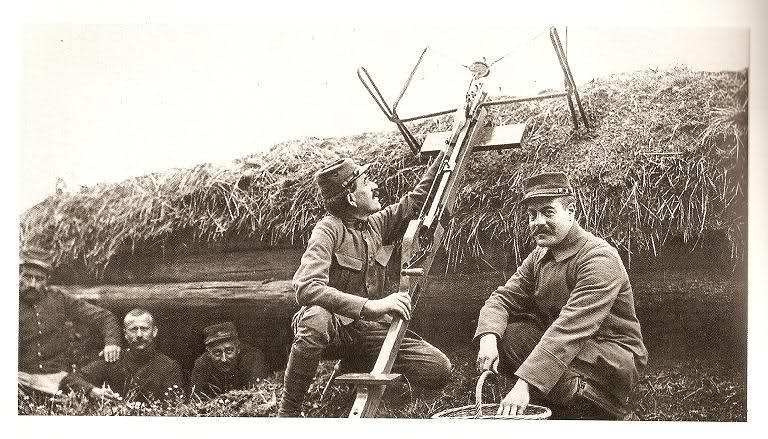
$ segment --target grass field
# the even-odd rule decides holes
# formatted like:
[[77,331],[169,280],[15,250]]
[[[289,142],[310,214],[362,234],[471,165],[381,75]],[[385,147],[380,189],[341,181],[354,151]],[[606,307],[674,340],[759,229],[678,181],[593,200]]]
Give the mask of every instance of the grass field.
[[[630,403],[637,414],[644,420],[674,421],[746,421],[747,405],[746,339],[742,320],[746,315],[742,306],[747,285],[742,280],[728,272],[699,269],[695,270],[660,270],[649,274],[633,276],[637,307],[650,355],[649,365],[630,397]],[[283,378],[278,373],[250,390],[234,391],[213,400],[178,400],[141,405],[130,402],[114,403],[90,402],[80,394],[53,400],[18,399],[18,414],[30,415],[245,416],[275,416]],[[453,344],[437,343],[450,357],[454,366],[453,378],[447,387],[438,392],[427,392],[405,386],[388,390],[378,416],[398,418],[427,418],[442,410],[474,403],[474,388],[478,374],[474,368],[475,353],[467,343]],[[345,385],[332,385],[322,401],[320,395],[333,367],[334,362],[323,362],[305,401],[304,415],[310,417],[346,417],[355,393]],[[486,397],[488,402],[498,401],[501,395],[490,385]],[[500,392],[509,391],[512,381],[501,379]]]

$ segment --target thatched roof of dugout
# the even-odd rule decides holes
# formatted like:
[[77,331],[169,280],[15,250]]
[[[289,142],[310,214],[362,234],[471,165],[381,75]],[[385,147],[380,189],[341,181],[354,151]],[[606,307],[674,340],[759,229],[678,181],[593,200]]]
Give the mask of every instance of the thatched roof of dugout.
[[[565,100],[559,99],[495,107],[491,119],[494,125],[525,122],[529,125],[522,149],[473,154],[445,242],[452,261],[481,254],[490,242],[507,244],[517,257],[524,256],[529,234],[519,205],[522,178],[541,170],[561,170],[569,173],[576,190],[582,223],[624,251],[654,251],[674,235],[693,245],[708,232],[723,232],[731,242],[733,259],[741,259],[746,245],[748,72],[709,73],[677,68],[666,70],[647,70],[594,80],[579,87],[593,130],[574,132]],[[386,193],[384,202],[392,202],[413,186],[424,170],[427,162],[414,157],[395,131],[325,139],[311,138],[277,144],[267,152],[234,161],[228,166],[203,165],[137,177],[115,184],[102,184],[52,196],[21,215],[21,241],[36,241],[56,250],[60,264],[82,264],[97,277],[113,255],[129,252],[180,251],[179,240],[192,241],[204,247],[247,240],[266,246],[303,246],[315,222],[325,214],[311,177],[325,162],[348,155],[361,162],[377,162],[370,172]],[[413,128],[418,134],[449,129],[451,115],[420,123]]]

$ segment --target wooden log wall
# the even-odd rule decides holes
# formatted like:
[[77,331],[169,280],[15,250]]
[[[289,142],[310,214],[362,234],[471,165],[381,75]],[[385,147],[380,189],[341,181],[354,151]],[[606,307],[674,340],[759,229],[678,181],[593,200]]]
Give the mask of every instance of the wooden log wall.
[[[201,332],[206,325],[225,320],[234,321],[246,341],[265,350],[274,370],[283,367],[291,339],[290,318],[298,308],[290,280],[299,263],[302,251],[298,249],[280,250],[248,250],[207,254],[133,255],[115,258],[99,282],[95,282],[76,269],[65,267],[54,274],[54,282],[80,297],[111,310],[120,318],[133,307],[145,308],[155,313],[160,330],[158,343],[188,370],[203,349]],[[458,337],[469,340],[475,327],[478,311],[489,294],[513,273],[515,266],[481,271],[479,263],[469,272],[444,275],[445,264],[435,264],[428,289],[421,296],[411,327],[431,341],[440,345]],[[652,258],[635,258],[632,272],[652,271],[656,268],[683,267],[689,269],[712,264],[711,248],[707,247],[694,252],[682,251],[680,246],[668,246],[662,255]],[[393,255],[388,276],[390,290],[394,291],[400,257]],[[498,255],[503,251],[496,249],[488,255]]]
[[65,266],[54,274],[54,282],[77,296],[110,310],[119,318],[132,309],[139,307],[149,310],[155,315],[159,328],[158,343],[161,349],[179,361],[184,369],[189,373],[196,357],[203,352],[202,330],[205,326],[225,320],[235,321],[243,340],[264,350],[273,369],[280,369],[286,359],[287,347],[292,339],[290,318],[298,309],[290,280],[299,262],[302,251],[293,249],[275,251],[255,250],[209,254],[155,255],[132,255],[115,258],[105,271],[101,280],[96,282],[87,276],[84,271]]

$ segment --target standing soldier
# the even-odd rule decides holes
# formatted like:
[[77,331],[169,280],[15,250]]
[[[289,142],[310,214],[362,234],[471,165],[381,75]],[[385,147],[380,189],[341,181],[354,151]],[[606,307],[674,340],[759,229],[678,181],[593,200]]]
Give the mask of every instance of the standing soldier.
[[[396,293],[383,297],[385,269],[391,253],[391,247],[384,247],[401,237],[408,222],[416,217],[424,203],[441,161],[438,157],[413,191],[407,194],[397,203],[382,209],[377,184],[370,180],[367,173],[370,164],[359,166],[350,158],[338,160],[316,173],[316,182],[329,214],[316,223],[293,280],[297,301],[302,307],[293,318],[294,340],[290,351],[278,416],[300,416],[304,396],[314,377],[320,359],[329,346],[334,352],[345,351],[345,367],[358,369],[370,368],[378,355],[393,313],[410,320],[411,307],[409,294]],[[392,371],[402,373],[412,384],[434,389],[443,387],[450,378],[451,363],[444,354],[409,330],[402,343]]]
[[543,173],[526,179],[523,201],[527,210],[529,227],[537,246],[522,263],[514,275],[488,298],[480,313],[475,338],[479,343],[477,366],[481,371],[497,367],[502,373],[519,378],[513,388],[502,401],[498,411],[500,415],[523,413],[533,393],[549,401],[564,406],[592,407],[585,412],[590,417],[609,419],[637,419],[627,408],[627,396],[647,361],[647,351],[643,343],[640,325],[636,316],[632,290],[627,273],[617,251],[604,240],[584,230],[575,220],[575,198],[565,173]]
[[120,331],[117,321],[112,313],[73,296],[57,288],[48,285],[48,281],[53,269],[51,253],[39,247],[29,247],[22,250],[20,261],[19,300],[19,337],[18,382],[20,391],[31,389],[50,394],[69,388],[71,379],[70,370],[72,362],[68,331],[66,325],[66,321],[73,321],[97,327],[104,339],[104,348],[101,354],[106,362],[116,362],[120,356]]

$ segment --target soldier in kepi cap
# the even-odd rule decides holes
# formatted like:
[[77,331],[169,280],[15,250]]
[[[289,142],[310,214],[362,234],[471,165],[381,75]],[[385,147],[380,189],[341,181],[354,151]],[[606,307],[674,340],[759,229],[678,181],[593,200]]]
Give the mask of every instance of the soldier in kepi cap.
[[507,283],[492,293],[481,310],[474,340],[479,343],[477,365],[480,370],[495,369],[504,374],[517,377],[517,381],[498,409],[499,414],[522,414],[533,396],[560,406],[567,416],[603,419],[638,419],[627,408],[627,397],[647,361],[647,355],[635,309],[632,289],[622,261],[616,249],[603,240],[584,230],[575,219],[575,196],[565,173],[555,172],[538,174],[525,180],[523,201],[527,211],[529,228],[537,247],[530,253]]
[[[424,203],[440,162],[439,156],[414,189],[394,204],[382,209],[377,184],[370,180],[367,172],[371,164],[359,166],[351,158],[341,159],[321,169],[315,177],[328,214],[315,225],[298,269],[292,280],[298,303],[302,306],[293,319],[294,340],[290,351],[278,416],[300,416],[305,394],[314,377],[320,357],[342,357],[345,371],[369,371],[375,361],[394,314],[410,320],[411,304],[407,293],[384,294],[384,274],[392,249],[391,244],[402,236],[408,221],[416,217]],[[449,381],[451,366],[449,359],[439,350],[409,330],[401,345],[392,371],[402,373],[411,384],[438,390]]]
[[269,372],[265,362],[264,355],[261,350],[256,349],[241,341],[235,326],[234,322],[223,322],[206,327],[203,331],[206,351],[195,361],[190,380],[191,394],[197,394],[212,397],[231,390],[248,388],[253,386],[262,378],[267,377]]
[[72,362],[68,331],[66,325],[67,320],[89,325],[98,329],[104,340],[104,348],[101,354],[107,362],[116,362],[120,356],[120,330],[116,319],[112,313],[73,296],[55,287],[47,285],[53,269],[53,255],[48,251],[36,246],[29,246],[22,249],[20,257],[19,302],[19,337],[18,382],[20,392],[25,393],[30,390],[50,394],[71,388],[73,377],[71,370]]

